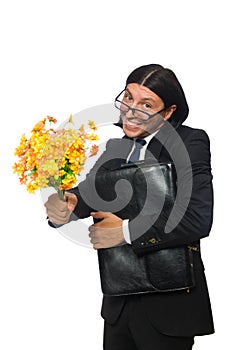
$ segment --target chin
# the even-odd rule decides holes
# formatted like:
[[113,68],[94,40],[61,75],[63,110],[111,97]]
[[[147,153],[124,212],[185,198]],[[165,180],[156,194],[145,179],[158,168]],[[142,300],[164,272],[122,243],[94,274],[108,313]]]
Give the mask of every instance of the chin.
[[145,134],[145,130],[143,128],[139,127],[134,127],[133,125],[133,127],[125,123],[124,125],[123,123],[123,130],[124,132],[127,136],[132,138],[144,136],[142,135]]

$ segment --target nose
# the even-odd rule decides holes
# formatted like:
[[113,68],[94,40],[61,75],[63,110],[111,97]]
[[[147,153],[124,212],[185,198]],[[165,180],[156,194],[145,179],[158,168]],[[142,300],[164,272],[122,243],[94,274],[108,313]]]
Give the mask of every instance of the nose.
[[134,118],[134,113],[132,109],[130,108],[126,114],[127,118]]

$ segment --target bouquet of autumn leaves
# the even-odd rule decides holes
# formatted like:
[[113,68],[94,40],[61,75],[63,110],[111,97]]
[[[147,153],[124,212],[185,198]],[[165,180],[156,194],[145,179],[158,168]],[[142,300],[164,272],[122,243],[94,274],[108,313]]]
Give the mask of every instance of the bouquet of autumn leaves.
[[83,123],[79,129],[75,129],[72,117],[71,115],[64,128],[55,130],[51,127],[58,121],[55,118],[48,116],[37,123],[32,129],[30,139],[22,135],[19,146],[15,150],[15,154],[18,158],[13,167],[14,173],[18,175],[21,184],[25,185],[28,192],[33,193],[40,188],[53,187],[57,190],[61,199],[64,199],[64,191],[70,189],[77,183],[77,178],[84,166],[87,157],[86,153],[89,152],[89,158],[98,152],[98,147],[94,142],[98,140],[97,129],[94,122],[89,119],[88,124],[90,131],[86,132]]

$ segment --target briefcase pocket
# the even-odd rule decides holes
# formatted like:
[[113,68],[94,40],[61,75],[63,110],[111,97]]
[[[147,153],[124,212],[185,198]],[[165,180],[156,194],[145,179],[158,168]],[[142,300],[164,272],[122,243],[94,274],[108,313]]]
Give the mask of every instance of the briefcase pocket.
[[99,249],[98,252],[99,265],[102,291],[104,295],[113,296],[127,295],[134,294],[152,292],[156,291],[149,280],[147,274],[147,266],[145,261],[145,257],[138,257],[134,252],[130,244],[126,244],[118,247],[114,247],[106,249]]
[[178,248],[165,249],[154,252],[146,255],[145,259],[147,267],[147,274],[149,279],[151,283],[157,291],[170,291],[186,289],[194,287],[195,282],[194,278],[193,261],[193,256],[192,250],[187,247],[176,247]]
[[186,247],[182,247],[166,249],[149,253],[139,257],[135,254],[130,244],[126,244],[121,246],[105,249],[99,249],[98,253],[100,273],[102,290],[104,295],[113,296],[158,292],[167,292],[193,288],[194,284],[194,279],[192,257],[192,251]]

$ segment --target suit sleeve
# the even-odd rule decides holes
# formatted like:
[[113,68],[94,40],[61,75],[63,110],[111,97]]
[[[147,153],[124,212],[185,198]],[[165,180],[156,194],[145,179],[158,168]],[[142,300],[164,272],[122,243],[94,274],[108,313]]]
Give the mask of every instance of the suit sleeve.
[[[79,183],[79,185],[67,191],[76,195],[78,199],[78,203],[73,213],[71,220],[83,219],[89,217],[92,210],[94,212],[93,205],[90,204],[92,200],[88,200],[91,195],[91,191],[90,190],[92,185],[92,181],[89,181],[96,172],[99,168],[102,161],[107,153],[106,149],[102,155],[101,155],[100,159],[96,162],[94,166],[87,175],[85,180]],[[106,146],[107,149],[108,147],[109,141]]]
[[119,147],[121,140],[116,138],[111,140],[107,141],[105,150],[96,162],[93,167],[87,175],[85,180],[81,182],[78,186],[71,189],[68,192],[74,193],[78,199],[78,203],[72,215],[71,220],[83,219],[84,218],[89,217],[91,211],[104,210],[100,206],[100,201],[101,199],[95,188],[95,184],[94,180],[96,173],[105,171],[105,167],[109,167],[108,166],[112,160],[117,159],[119,152]]
[[[190,175],[192,188],[187,207],[184,208],[181,197],[177,195],[175,213],[181,217],[177,225],[172,225],[171,221],[168,226],[173,227],[170,231],[167,228],[168,217],[162,211],[155,223],[153,223],[152,215],[144,217],[140,220],[141,230],[144,220],[152,222],[150,228],[138,238],[133,241],[133,232],[135,228],[138,233],[139,227],[133,227],[133,221],[129,223],[129,228],[132,240],[132,246],[135,252],[139,254],[171,247],[190,244],[197,241],[202,238],[208,236],[211,230],[213,214],[213,197],[212,178],[210,160],[210,145],[208,135],[203,130],[195,129],[189,134],[184,141],[190,160],[190,166],[182,167],[177,175],[177,192],[183,195],[186,191],[186,187],[189,183],[189,179]],[[178,152],[177,148],[174,152]]]

